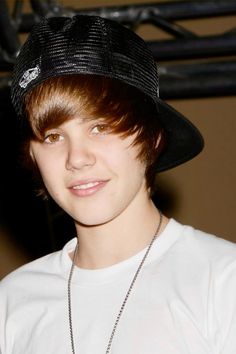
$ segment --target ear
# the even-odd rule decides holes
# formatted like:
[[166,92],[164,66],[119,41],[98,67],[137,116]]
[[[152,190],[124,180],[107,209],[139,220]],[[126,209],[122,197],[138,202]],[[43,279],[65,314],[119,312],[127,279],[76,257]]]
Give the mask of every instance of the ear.
[[29,155],[33,162],[36,162],[34,154],[32,148],[31,144],[30,143],[29,150]]
[[161,141],[162,137],[162,133],[158,133],[160,134],[158,135],[155,147],[157,149]]

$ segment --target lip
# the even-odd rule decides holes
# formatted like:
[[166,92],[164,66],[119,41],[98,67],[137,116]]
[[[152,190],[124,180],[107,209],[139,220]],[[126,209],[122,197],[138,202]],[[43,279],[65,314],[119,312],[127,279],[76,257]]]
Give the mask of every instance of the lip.
[[69,187],[70,192],[75,195],[79,197],[83,197],[90,196],[96,193],[103,188],[107,184],[109,180],[103,180],[97,179],[99,180],[93,179],[89,179],[87,180],[82,180],[74,182]]

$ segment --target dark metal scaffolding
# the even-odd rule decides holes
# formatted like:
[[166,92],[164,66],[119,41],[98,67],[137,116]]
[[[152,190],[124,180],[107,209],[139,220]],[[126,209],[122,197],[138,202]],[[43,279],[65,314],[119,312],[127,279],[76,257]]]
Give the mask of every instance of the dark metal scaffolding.
[[[32,12],[26,14],[22,12],[24,0],[15,0],[13,14],[9,13],[6,0],[0,0],[0,71],[12,71],[15,59],[21,45],[19,38],[19,33],[28,33],[36,22],[45,16],[72,16],[76,14],[94,14],[115,20],[135,30],[141,25],[149,23],[163,30],[171,35],[171,39],[163,40],[148,41],[149,46],[159,64],[161,95],[164,98],[201,97],[205,96],[234,95],[236,91],[236,63],[235,59],[236,51],[236,28],[232,28],[229,32],[208,36],[199,36],[176,22],[181,20],[236,15],[236,0],[222,0],[208,1],[204,0],[194,1],[172,1],[132,5],[83,9],[64,7],[54,0],[30,0]],[[0,92],[11,85],[11,74],[0,77]],[[185,62],[181,64],[177,62],[184,58]]]

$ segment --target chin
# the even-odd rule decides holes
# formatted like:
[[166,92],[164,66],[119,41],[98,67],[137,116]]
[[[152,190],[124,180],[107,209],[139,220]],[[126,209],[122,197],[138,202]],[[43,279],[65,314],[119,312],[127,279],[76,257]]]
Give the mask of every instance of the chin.
[[97,218],[93,216],[94,217],[88,218],[89,217],[81,218],[82,217],[74,219],[74,222],[78,225],[80,225],[86,227],[93,227],[97,226],[104,225],[110,222],[113,219],[107,218],[101,218],[97,217]]
[[117,216],[110,213],[112,212],[104,212],[104,210],[99,210],[96,214],[96,210],[92,211],[91,210],[88,212],[84,212],[79,214],[77,213],[71,214],[71,216],[76,224],[90,227],[95,226],[103,225],[108,223],[114,219]]

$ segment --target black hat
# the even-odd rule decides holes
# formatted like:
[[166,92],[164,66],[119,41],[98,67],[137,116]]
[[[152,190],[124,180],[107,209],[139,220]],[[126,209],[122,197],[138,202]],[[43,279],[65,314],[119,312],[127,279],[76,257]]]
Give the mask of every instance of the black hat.
[[135,87],[150,97],[156,103],[157,111],[157,116],[166,132],[167,145],[165,149],[159,158],[157,166],[158,172],[172,168],[196,156],[203,149],[203,138],[195,126],[182,115],[159,98],[159,85],[156,64],[151,52],[143,39],[127,28],[113,21],[96,16],[77,15],[71,18],[65,17],[55,17],[44,19],[34,27],[17,58],[13,75],[12,90],[12,101],[18,115],[23,115],[23,98],[27,92],[50,77],[74,74],[87,74],[100,75],[119,80]]

